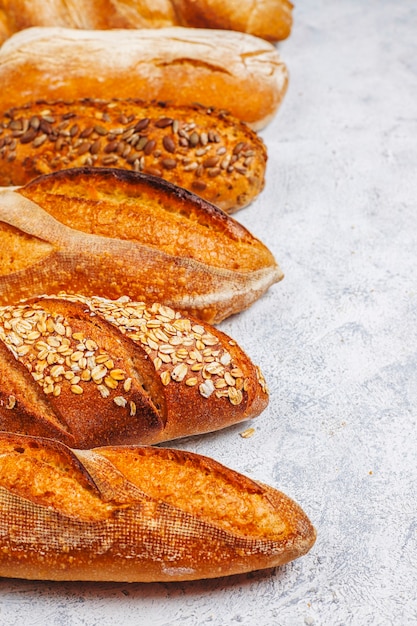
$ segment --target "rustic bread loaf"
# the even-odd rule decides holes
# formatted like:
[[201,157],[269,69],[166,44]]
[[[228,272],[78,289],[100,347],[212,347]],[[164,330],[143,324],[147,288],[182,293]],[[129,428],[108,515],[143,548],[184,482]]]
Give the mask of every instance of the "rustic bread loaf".
[[259,414],[268,404],[268,393],[265,381],[259,369],[232,339],[215,328],[156,303],[150,306],[125,299],[116,301],[63,295],[59,297],[41,297],[14,306],[0,307],[0,430],[54,438],[74,447],[85,448],[101,445],[127,443],[153,443],[216,430]]
[[282,278],[282,274],[270,251],[234,219],[218,208],[199,197],[162,179],[120,169],[94,168],[75,168],[40,177],[21,188],[0,188],[0,304],[14,303],[20,299],[40,294],[54,294],[61,291],[117,298],[127,295],[136,300],[158,301],[213,323],[248,307],[274,283]]
[[315,530],[305,513],[294,501],[279,491],[254,481],[208,458],[192,453],[153,447],[113,447],[82,451],[72,450],[55,441],[0,433],[0,576],[42,580],[77,580],[146,582],[187,580],[218,577],[281,565],[307,553],[315,542]]
[[288,77],[286,68],[274,46],[259,38],[237,32],[176,27],[159,29],[95,31],[66,28],[39,28],[25,29],[14,35],[4,43],[0,50],[0,112],[40,99],[67,101],[82,98],[135,98],[161,101],[181,106],[199,103],[205,106],[226,111],[257,129],[266,125],[275,114],[286,90]]
[[22,185],[39,175],[70,167],[88,166],[119,167],[141,171],[164,178],[180,186],[192,191],[230,213],[249,204],[263,189],[267,156],[265,144],[247,125],[228,115],[198,106],[177,107],[131,100],[116,101],[80,100],[73,102],[38,102],[9,110],[0,119],[0,185]]
[[142,28],[157,28],[171,26],[180,26],[236,30],[246,32],[273,41],[284,39],[289,36],[292,26],[292,4],[287,0],[265,0],[255,3],[250,0],[159,0],[91,0],[73,0],[69,1],[55,0],[0,0],[0,43],[14,32],[33,26],[58,26],[85,29]]

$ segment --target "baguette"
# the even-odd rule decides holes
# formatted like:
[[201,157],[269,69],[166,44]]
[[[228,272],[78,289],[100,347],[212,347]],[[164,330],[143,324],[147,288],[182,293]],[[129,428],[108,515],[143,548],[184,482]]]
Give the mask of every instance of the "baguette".
[[259,38],[238,32],[176,27],[159,29],[97,31],[40,27],[24,30],[14,35],[4,43],[0,50],[0,113],[17,106],[40,99],[65,101],[83,98],[108,99],[112,97],[162,101],[181,106],[199,103],[206,107],[224,110],[258,130],[266,125],[274,116],[285,93],[288,79],[286,68],[274,46]]
[[249,33],[273,41],[281,40],[289,37],[292,27],[292,4],[287,0],[270,0],[254,3],[250,0],[201,0],[197,2],[191,0],[129,0],[73,0],[69,3],[59,0],[0,0],[0,43],[13,33],[31,26],[60,26],[85,29],[139,28],[157,28],[171,26],[180,26],[236,30]]
[[0,117],[0,186],[23,185],[39,175],[70,167],[91,166],[121,167],[156,175],[192,191],[230,213],[249,204],[263,190],[267,155],[264,143],[247,125],[226,114],[201,107],[179,107],[139,101],[115,101],[82,100],[73,102],[39,102],[11,109]]
[[0,304],[14,303],[18,300],[41,294],[55,294],[62,291],[115,298],[128,296],[136,300],[157,301],[212,323],[216,323],[248,307],[274,283],[282,278],[282,274],[270,251],[233,218],[201,198],[162,179],[126,170],[102,168],[75,168],[40,177],[23,187],[0,189]]
[[79,449],[101,445],[135,443],[152,444],[177,438],[216,430],[258,415],[268,405],[268,390],[260,370],[234,341],[219,330],[156,303],[151,306],[123,299],[116,301],[63,295],[59,297],[41,297],[17,305],[0,308],[0,430],[54,438]]
[[208,458],[192,453],[160,448],[112,447],[84,451],[72,450],[54,441],[4,433],[0,435],[0,576],[41,580],[70,580],[147,582],[178,581],[220,577],[282,565],[307,553],[315,542],[315,530],[307,516],[295,502],[281,492],[252,480]]

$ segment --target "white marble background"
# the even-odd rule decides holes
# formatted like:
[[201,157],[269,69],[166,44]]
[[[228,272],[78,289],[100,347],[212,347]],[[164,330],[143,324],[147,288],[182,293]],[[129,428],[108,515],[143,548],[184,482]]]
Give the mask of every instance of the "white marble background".
[[265,372],[271,391],[270,407],[254,422],[254,437],[241,439],[242,425],[210,436],[185,439],[175,445],[207,455],[286,492],[302,505],[318,529],[318,541],[309,555],[283,568],[220,580],[178,584],[56,584],[0,580],[0,624],[33,626],[204,625],[292,626],[399,625],[417,624],[416,420],[417,416],[417,77],[417,3],[412,0],[298,0],[292,37],[278,46],[291,74],[290,88],[278,116],[263,133],[270,155],[266,189],[258,201],[235,216],[271,247],[287,276],[251,309],[221,324],[223,329],[237,339]]

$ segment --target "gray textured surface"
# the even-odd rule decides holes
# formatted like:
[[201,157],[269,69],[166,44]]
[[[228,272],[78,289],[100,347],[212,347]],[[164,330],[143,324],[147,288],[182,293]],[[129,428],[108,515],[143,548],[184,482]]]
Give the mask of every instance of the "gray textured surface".
[[215,581],[165,585],[57,584],[0,580],[0,624],[74,626],[243,624],[248,625],[417,625],[416,417],[417,413],[417,291],[415,267],[417,259],[417,4],[412,0],[337,0],[299,0],[292,37],[279,46],[291,72],[290,89],[277,119],[262,133],[270,151],[267,188],[260,199],[236,216],[271,247],[286,273],[285,280],[248,311],[223,323],[222,328],[237,339],[264,371],[271,390],[271,404],[265,413],[253,423],[256,432],[250,440],[241,438],[242,425],[217,434],[177,442],[177,446],[206,454],[255,478],[268,482],[299,501],[318,529],[318,541],[309,555],[281,569]]

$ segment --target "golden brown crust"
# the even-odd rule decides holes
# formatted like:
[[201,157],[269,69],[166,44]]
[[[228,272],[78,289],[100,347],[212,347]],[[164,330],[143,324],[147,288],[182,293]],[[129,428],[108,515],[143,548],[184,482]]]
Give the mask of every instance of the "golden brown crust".
[[285,39],[290,35],[292,27],[292,14],[293,4],[288,0],[268,0],[261,2],[252,2],[248,0],[207,0],[196,2],[192,0],[172,0],[179,18],[181,25],[191,27],[238,30],[242,32],[250,33],[254,35],[273,42]]
[[267,156],[265,144],[249,127],[231,116],[198,106],[178,107],[135,100],[112,100],[104,101],[84,99],[72,102],[50,102],[42,101],[9,110],[0,119],[0,185],[8,186],[25,184],[37,176],[72,167],[93,166],[125,168],[161,177],[194,192],[228,212],[232,212],[249,204],[263,189]]
[[32,26],[59,26],[88,29],[139,28],[157,28],[180,25],[188,27],[226,29],[242,31],[273,41],[284,39],[289,36],[292,26],[292,4],[287,0],[270,0],[254,3],[250,0],[201,0],[197,2],[189,0],[105,0],[91,0],[87,3],[83,0],[48,0],[47,4],[44,0],[0,0],[0,16],[3,12],[4,32],[0,30],[1,42],[13,33]]
[[104,580],[148,582],[198,579],[229,575],[280,565],[307,553],[314,543],[316,534],[311,522],[297,504],[279,491],[259,484],[211,460],[192,453],[156,448],[101,448],[89,451],[72,451],[55,442],[0,433],[0,576],[56,580]]
[[4,43],[0,50],[0,81],[2,85],[0,112],[40,99],[64,101],[85,98],[107,99],[112,97],[162,101],[178,106],[187,106],[198,103],[206,107],[229,111],[233,116],[249,124],[256,130],[266,125],[275,114],[286,91],[288,79],[286,67],[273,45],[259,38],[237,32],[176,27],[174,28],[134,30],[80,30],[65,28],[36,28],[20,31]]
[[0,303],[10,303],[39,294],[63,291],[88,295],[100,295],[114,299],[126,295],[136,300],[158,301],[213,323],[248,307],[274,283],[282,278],[282,274],[271,252],[234,219],[201,198],[164,180],[125,170],[101,168],[82,168],[61,171],[38,178],[22,188],[0,190]]
[[268,404],[267,387],[260,371],[232,339],[215,328],[179,314],[168,307],[157,304],[151,306],[126,300],[116,302],[100,298],[62,297],[45,297],[0,309],[0,430],[54,438],[74,447],[83,448],[109,444],[144,443],[148,444],[215,430],[258,415]]

